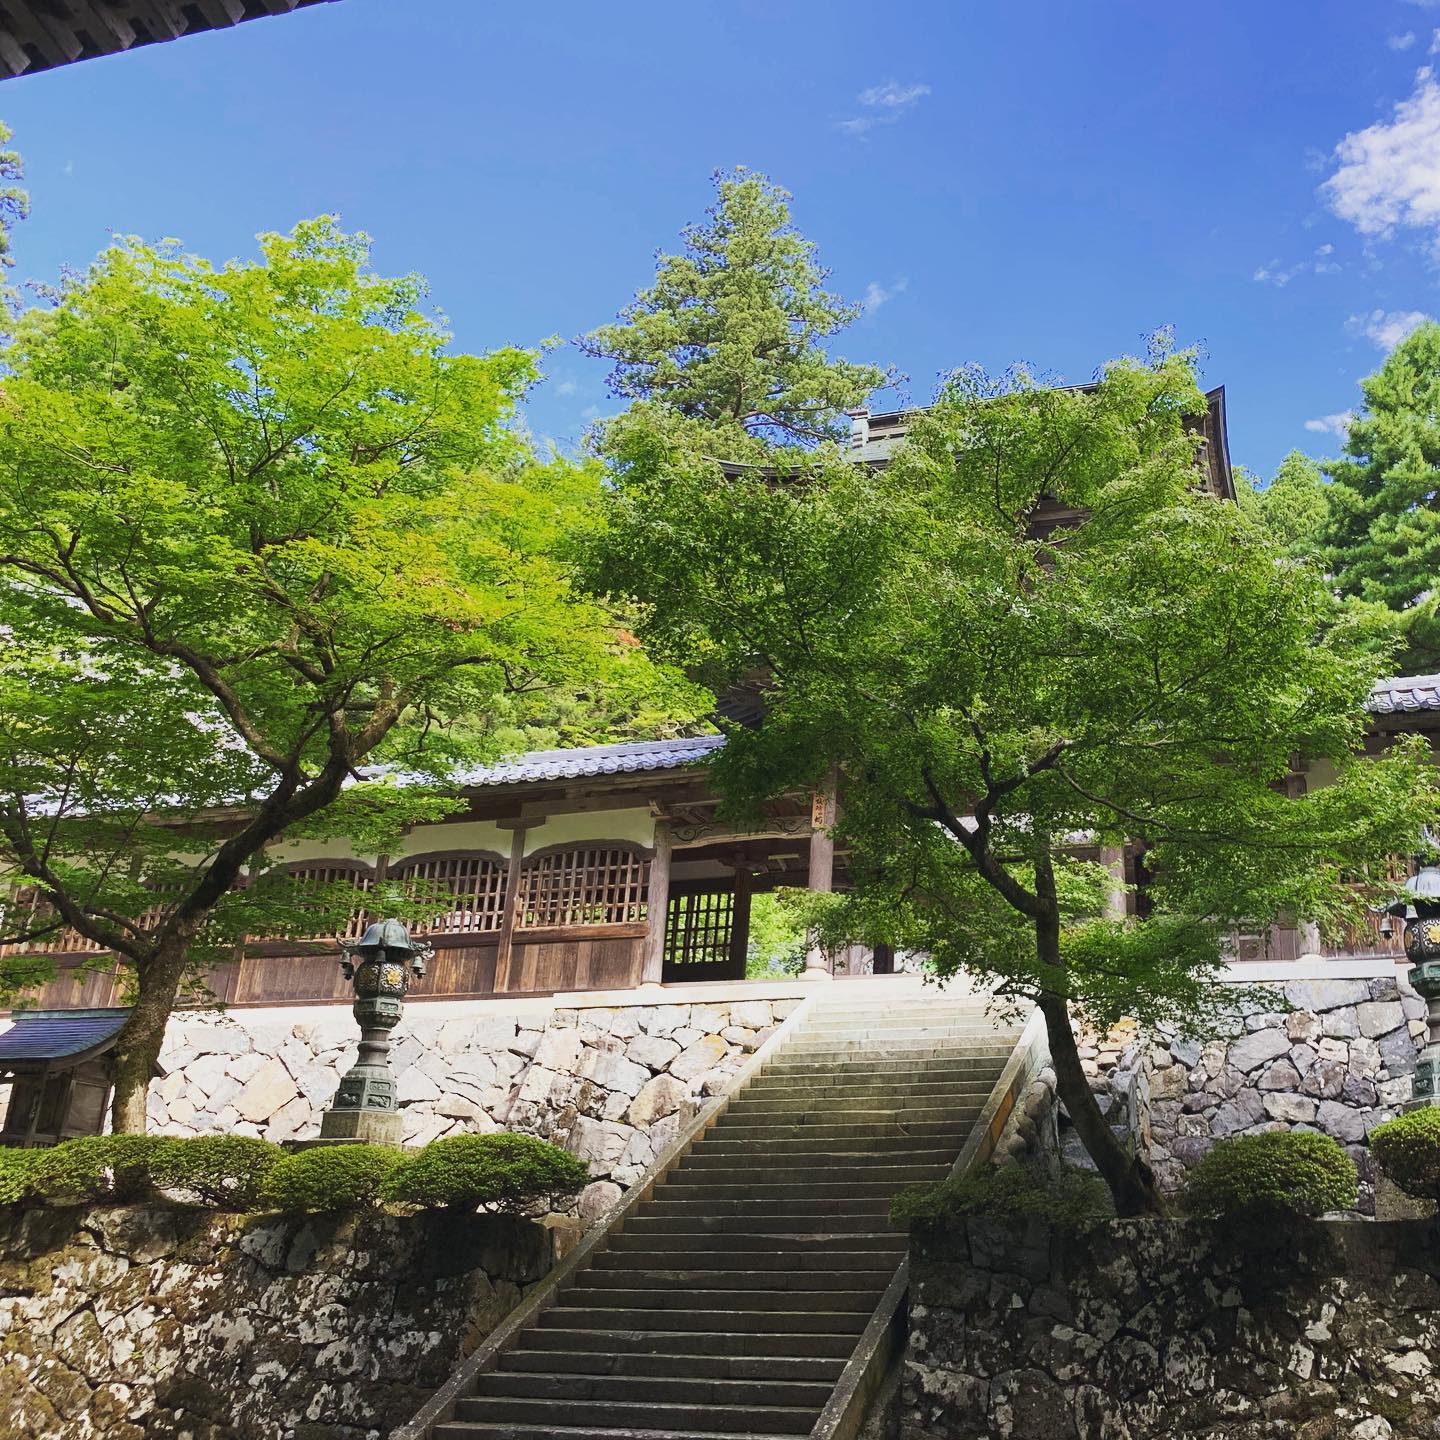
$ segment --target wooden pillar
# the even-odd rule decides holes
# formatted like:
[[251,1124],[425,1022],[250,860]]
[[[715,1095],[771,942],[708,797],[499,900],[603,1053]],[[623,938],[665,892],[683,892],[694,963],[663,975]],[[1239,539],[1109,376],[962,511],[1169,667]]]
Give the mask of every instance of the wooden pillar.
[[[812,829],[810,838],[807,889],[813,892],[828,893],[833,889],[834,851],[833,827],[836,819],[836,776],[833,770],[812,797]],[[804,979],[831,979],[826,958],[812,934],[806,955]]]
[[874,945],[872,973],[876,975],[889,975],[895,973],[895,959],[893,947],[887,943],[881,942]]
[[672,846],[669,822],[658,818],[656,822],[647,896],[647,932],[644,946],[641,983],[659,985],[662,981],[668,909]]
[[1109,921],[1124,921],[1128,911],[1125,883],[1125,853],[1123,847],[1101,846],[1099,854],[1100,863],[1112,874],[1113,882],[1107,896],[1102,916]]
[[521,887],[521,871],[528,828],[527,822],[522,820],[497,822],[502,828],[513,827],[512,842],[506,876],[501,928],[499,934],[496,954],[494,987],[497,992],[505,992],[520,988],[513,984],[511,973],[515,931],[519,918],[519,908],[522,902]]
[[730,964],[736,973],[736,978],[744,978],[748,951],[748,942],[753,881],[746,857],[741,852],[734,860],[734,883],[729,951]]

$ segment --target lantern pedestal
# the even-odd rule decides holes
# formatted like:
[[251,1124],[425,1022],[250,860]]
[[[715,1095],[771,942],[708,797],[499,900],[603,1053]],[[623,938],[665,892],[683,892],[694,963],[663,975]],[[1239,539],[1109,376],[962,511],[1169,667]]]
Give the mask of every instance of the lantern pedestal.
[[352,1012],[362,1031],[356,1063],[341,1079],[334,1101],[322,1117],[320,1143],[367,1143],[400,1146],[404,1127],[398,1109],[396,1080],[389,1062],[390,1032],[399,1022],[411,972],[422,978],[431,947],[414,942],[401,922],[391,919],[370,926],[360,941],[343,946],[342,967],[355,988]]
[[[1413,1080],[1413,1098],[1403,1106],[1405,1112],[1422,1108],[1440,1108],[1440,958],[1427,958],[1419,960],[1407,973],[1411,986],[1427,1003],[1428,1038],[1421,1050]],[[1440,950],[1440,918],[1428,917],[1412,925],[1412,929],[1418,932],[1414,938],[1414,948]]]

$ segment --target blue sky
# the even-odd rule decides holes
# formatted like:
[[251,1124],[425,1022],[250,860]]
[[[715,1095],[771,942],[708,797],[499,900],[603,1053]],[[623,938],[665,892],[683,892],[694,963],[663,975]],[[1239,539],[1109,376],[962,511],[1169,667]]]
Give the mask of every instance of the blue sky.
[[[1074,382],[1163,323],[1205,351],[1205,380],[1228,386],[1233,457],[1267,476],[1291,446],[1329,455],[1362,378],[1417,316],[1440,313],[1440,53],[1440,0],[1229,0],[1201,8],[1131,0],[853,4],[841,0],[500,4],[469,0],[341,0],[292,15],[3,83],[0,110],[26,157],[34,212],[15,239],[19,275],[47,277],[94,254],[114,231],[173,238],[215,258],[253,253],[252,235],[325,210],[374,235],[378,267],[425,272],[463,347],[474,349],[573,335],[609,317],[650,274],[652,254],[708,203],[708,172],[740,163],[766,171],[796,194],[796,217],[834,271],[833,288],[870,304],[837,352],[896,365],[910,376],[908,399],[928,399],[940,371],[974,359],[997,369],[1019,358]],[[569,443],[607,406],[603,366],[567,348],[552,354],[529,414],[535,432]]]

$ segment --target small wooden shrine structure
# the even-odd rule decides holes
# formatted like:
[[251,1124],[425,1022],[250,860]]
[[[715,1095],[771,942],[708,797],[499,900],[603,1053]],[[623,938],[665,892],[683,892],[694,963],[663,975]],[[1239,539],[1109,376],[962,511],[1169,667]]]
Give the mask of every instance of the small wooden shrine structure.
[[68,1138],[102,1133],[113,1082],[110,1055],[129,1010],[123,1008],[32,1010],[18,1012],[11,1027],[0,1033],[0,1082],[12,1085],[0,1135],[0,1144],[23,1147],[52,1145]]

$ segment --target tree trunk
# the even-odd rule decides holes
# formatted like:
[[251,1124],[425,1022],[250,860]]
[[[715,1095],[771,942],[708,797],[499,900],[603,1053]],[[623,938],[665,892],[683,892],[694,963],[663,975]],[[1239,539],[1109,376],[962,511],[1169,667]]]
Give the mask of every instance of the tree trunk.
[[138,967],[138,994],[131,1013],[121,1030],[113,1053],[115,1086],[111,1109],[112,1129],[117,1133],[143,1133],[146,1128],[147,1091],[164,1039],[165,1031],[185,972],[190,935],[177,933],[167,936],[155,953]]
[[[1078,1054],[1063,982],[1039,996],[1039,1006],[1046,1023],[1050,1051],[1057,1082],[1057,1092],[1084,1147],[1111,1191],[1118,1217],[1163,1214],[1166,1209],[1149,1165],[1139,1156],[1130,1154],[1115,1134],[1096,1101]],[[1065,970],[1061,953],[1059,907],[1051,858],[1047,849],[1042,851],[1036,865],[1036,887],[1039,909],[1035,919],[1037,950],[1042,975],[1048,972],[1063,981]]]
[[1038,1002],[1046,1022],[1049,1045],[1057,1082],[1057,1092],[1084,1147],[1111,1191],[1117,1214],[1122,1217],[1161,1214],[1166,1210],[1149,1166],[1139,1156],[1130,1154],[1114,1133],[1098,1106],[1081,1064],[1066,1002],[1061,998],[1047,993]]

